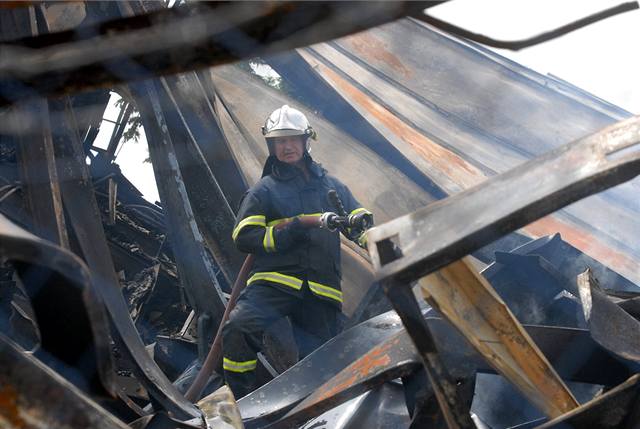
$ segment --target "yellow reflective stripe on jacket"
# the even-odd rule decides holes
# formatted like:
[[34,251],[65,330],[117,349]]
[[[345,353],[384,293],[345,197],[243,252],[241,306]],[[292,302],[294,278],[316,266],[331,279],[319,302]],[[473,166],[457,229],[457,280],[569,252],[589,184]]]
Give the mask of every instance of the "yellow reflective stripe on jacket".
[[303,280],[297,278],[292,276],[286,275],[276,272],[261,272],[253,274],[248,280],[247,286],[256,281],[261,280],[282,284],[289,287],[299,290],[302,288]]
[[365,208],[361,207],[359,208],[357,208],[352,211],[351,212],[349,215],[353,215],[361,213],[373,214],[370,211]]
[[263,246],[266,252],[273,252],[276,250],[275,245],[275,241],[273,231],[274,233],[274,226],[270,226],[265,229],[265,231],[263,241]]
[[293,220],[294,218],[299,217],[313,216],[318,217],[322,215],[322,213],[315,213],[311,214],[302,214],[287,218],[276,219],[268,222],[266,226],[275,226],[281,223],[282,223]]
[[243,219],[236,227],[233,231],[232,235],[232,239],[235,241],[238,235],[242,228],[252,225],[266,227],[265,215],[254,215]]
[[341,303],[343,302],[342,296],[342,292],[334,288],[312,281],[308,281],[309,286],[312,292],[319,295],[335,300]]
[[229,371],[238,373],[242,373],[255,370],[257,365],[257,359],[241,362],[237,362],[224,357],[223,360],[223,369]]

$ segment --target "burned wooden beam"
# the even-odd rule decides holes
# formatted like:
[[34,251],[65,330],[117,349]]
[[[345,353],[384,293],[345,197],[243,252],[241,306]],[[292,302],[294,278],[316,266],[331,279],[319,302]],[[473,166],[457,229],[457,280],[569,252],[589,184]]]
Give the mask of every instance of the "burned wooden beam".
[[22,106],[22,109],[39,118],[39,125],[18,138],[18,161],[21,175],[22,191],[33,222],[34,231],[40,236],[69,249],[69,244],[62,204],[57,168],[55,164],[48,105],[45,100],[35,100]]
[[45,35],[5,43],[0,49],[0,106],[14,103],[18,100],[35,95],[57,95],[102,86],[113,86],[119,83],[226,63],[249,57],[278,52],[343,36],[409,15],[429,6],[429,2],[371,2],[365,9],[360,2],[253,2],[210,3],[201,2],[111,21],[84,28]]
[[463,258],[419,280],[424,298],[462,333],[473,347],[501,374],[511,382],[533,403],[548,416],[554,418],[570,411],[580,405],[541,351],[488,282],[472,267],[468,258]]
[[[18,137],[18,163],[20,167],[21,185],[27,208],[31,215],[33,228],[38,235],[64,247],[69,248],[66,228],[60,193],[58,178],[54,157],[49,116],[49,108],[46,100],[38,99],[16,106],[16,110],[36,118],[32,127],[27,128],[24,133]],[[34,6],[9,11],[7,18],[11,18],[14,24],[21,27],[31,35],[36,36],[38,32]]]
[[112,178],[108,178],[108,188],[109,192],[108,201],[108,214],[109,214],[107,223],[110,225],[114,225],[116,221],[116,214],[117,192],[117,182]]
[[[218,266],[223,272],[228,284],[232,284],[243,263],[244,255],[237,251],[231,237],[236,217],[225,192],[217,178],[224,178],[226,185],[235,180],[232,194],[237,202],[247,188],[229,153],[226,165],[210,164],[205,158],[201,147],[225,145],[220,132],[216,133],[215,117],[210,113],[204,119],[197,114],[204,106],[193,107],[194,99],[206,100],[206,94],[198,87],[196,74],[191,74],[168,79],[160,78],[158,93],[169,131],[197,224],[203,236],[204,241],[211,252]],[[226,191],[231,191],[230,186],[226,186]],[[189,90],[197,92],[190,94]]]
[[[230,147],[233,143],[224,130],[215,98],[216,89],[211,79],[211,74],[205,71],[189,73],[194,77],[186,79],[198,87],[198,93],[202,95],[202,99],[193,99],[189,97],[185,100],[190,109],[195,113],[191,121],[193,128],[201,129],[195,134],[210,135],[209,140],[197,141],[205,158],[214,171],[232,209],[239,207],[241,199],[249,185],[244,178],[243,174],[234,157]],[[179,77],[168,77],[169,81],[173,80],[178,81]]]
[[117,334],[113,337],[121,346],[122,352],[126,354],[134,364],[134,372],[138,380],[159,405],[181,418],[194,418],[199,416],[200,412],[180,394],[164,375],[148,354],[136,330],[121,292],[102,224],[101,214],[98,208],[85,159],[82,144],[73,128],[69,101],[57,103],[57,109],[67,113],[63,116],[66,120],[58,124],[54,138],[54,147],[61,177],[61,186],[64,204],[83,255],[92,273],[92,283],[98,296],[102,299],[109,313]]

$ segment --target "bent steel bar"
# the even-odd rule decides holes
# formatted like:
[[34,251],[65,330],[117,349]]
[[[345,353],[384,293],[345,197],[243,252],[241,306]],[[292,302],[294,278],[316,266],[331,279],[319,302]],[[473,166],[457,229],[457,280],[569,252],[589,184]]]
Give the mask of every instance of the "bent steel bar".
[[501,236],[582,198],[624,182],[640,174],[640,146],[634,148],[640,141],[640,117],[636,116],[606,128],[599,132],[561,147],[529,162],[446,199],[431,204],[415,212],[376,227],[368,231],[369,248],[377,279],[395,278],[413,280],[428,274],[488,244]]
[[[49,241],[40,238],[16,225],[0,214],[0,257],[22,265],[18,271],[22,274],[33,275],[34,279],[22,278],[25,288],[35,312],[41,335],[41,347],[54,358],[71,365],[82,356],[91,356],[95,358],[96,369],[103,385],[108,392],[115,396],[118,389],[110,351],[108,318],[101,301],[91,288],[91,277],[88,269],[82,260],[69,251]],[[37,278],[35,267],[45,268],[52,271],[44,279]],[[83,377],[90,379],[94,376],[90,372],[91,364],[81,369]],[[84,326],[83,322],[88,322],[91,326]],[[91,341],[95,350],[91,350]]]
[[589,268],[585,271],[577,276],[577,283],[579,290],[579,296],[582,303],[582,307],[591,335],[595,341],[613,353],[624,359],[640,362],[640,322],[611,300],[605,293]]
[[640,375],[636,374],[620,385],[595,398],[566,414],[541,425],[535,429],[548,429],[555,428],[560,429],[569,427],[580,428],[611,428],[632,427],[633,422],[637,423],[638,411],[637,405],[640,394]]
[[391,21],[429,7],[429,2],[373,2],[362,8],[360,2],[276,2],[198,3],[103,23],[77,31],[65,31],[0,45],[0,105],[12,104],[15,100],[36,94],[47,95],[67,93],[98,86],[112,86],[118,83],[164,74],[176,73],[300,47],[339,37]]

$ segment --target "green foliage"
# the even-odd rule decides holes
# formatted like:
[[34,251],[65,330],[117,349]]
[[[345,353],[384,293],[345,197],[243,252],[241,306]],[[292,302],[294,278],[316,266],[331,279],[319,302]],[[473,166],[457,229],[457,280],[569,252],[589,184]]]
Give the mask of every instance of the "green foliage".
[[247,61],[238,63],[238,65],[241,69],[245,70],[258,77],[267,85],[271,87],[280,91],[286,91],[284,79],[280,76],[270,76],[266,74],[258,72],[261,70],[272,70],[270,66],[260,57],[256,57]]
[[[140,128],[142,127],[142,123],[139,112],[135,104],[131,104],[133,110],[128,120],[127,127],[123,133],[123,142],[133,141],[138,143],[140,136]],[[123,108],[128,102],[123,98],[121,98],[115,102],[115,107]]]
[[[142,126],[142,121],[140,115],[140,113],[134,103],[127,101],[123,98],[120,98],[114,103],[116,107],[122,108],[127,105],[131,106],[132,111],[130,115],[127,123],[127,127],[122,135],[123,144],[130,141],[137,143],[141,137],[140,130]],[[147,163],[151,163],[150,157],[148,157],[142,162]]]
[[[142,118],[140,118],[140,113],[136,105],[132,103],[127,101],[123,98],[121,98],[114,103],[116,107],[122,108],[127,106],[127,104],[131,107],[132,111],[127,122],[127,127],[122,134],[122,144],[127,142],[132,141],[137,144],[140,139],[140,130],[142,127]],[[151,163],[151,157],[149,156],[142,162]]]

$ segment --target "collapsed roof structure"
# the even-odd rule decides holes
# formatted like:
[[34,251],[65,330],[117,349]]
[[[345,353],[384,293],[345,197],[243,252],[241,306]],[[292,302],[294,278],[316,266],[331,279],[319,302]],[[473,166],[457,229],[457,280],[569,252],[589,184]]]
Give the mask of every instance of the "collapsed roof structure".
[[[459,39],[422,22],[424,8],[435,4],[415,2],[372,3],[365,14],[358,3],[197,3],[166,9],[156,1],[24,4],[1,10],[0,111],[0,263],[0,422],[9,427],[475,427],[634,427],[639,419],[639,300],[638,187],[640,122],[629,113],[557,79],[535,73],[472,42]],[[271,334],[260,366],[264,386],[237,402],[222,389],[194,404],[193,382],[222,320],[229,293],[244,261],[231,242],[234,213],[244,191],[260,177],[266,150],[257,123],[282,103],[301,109],[321,135],[312,153],[374,212],[379,226],[369,233],[369,254],[343,242],[345,331],[300,362],[288,336]],[[161,202],[151,205],[122,174],[113,159],[134,105],[146,134]],[[107,149],[93,146],[112,87],[126,100]],[[279,73],[281,85],[270,85],[235,61],[257,56]],[[209,378],[206,392],[214,390],[221,380]]]

